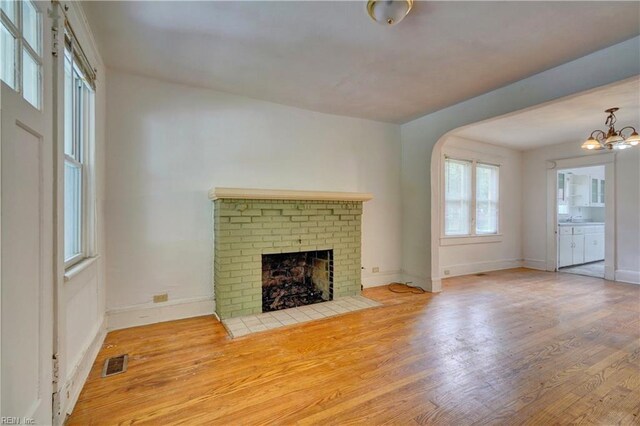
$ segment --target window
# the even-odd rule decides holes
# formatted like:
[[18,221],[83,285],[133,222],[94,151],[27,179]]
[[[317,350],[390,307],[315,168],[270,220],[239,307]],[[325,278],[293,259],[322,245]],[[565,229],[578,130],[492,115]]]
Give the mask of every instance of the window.
[[470,160],[464,160],[445,158],[444,175],[444,236],[461,236],[494,235],[498,233],[499,202],[499,166]]
[[13,89],[22,94],[23,98],[32,105],[39,109],[41,105],[42,79],[42,20],[41,15],[35,4],[31,1],[0,0],[0,43],[1,51],[0,79]]
[[94,91],[92,85],[93,80],[87,78],[85,71],[86,67],[80,62],[78,52],[72,45],[72,37],[67,35],[64,62],[64,248],[64,258],[66,267],[72,266],[83,259],[92,255],[90,230],[93,222],[93,195],[91,173],[90,167],[94,136]]

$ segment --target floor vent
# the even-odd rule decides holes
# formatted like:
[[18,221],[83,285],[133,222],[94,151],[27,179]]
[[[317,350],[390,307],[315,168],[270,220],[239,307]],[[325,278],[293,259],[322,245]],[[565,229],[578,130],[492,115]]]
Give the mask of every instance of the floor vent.
[[475,276],[485,276],[488,274],[484,273],[479,273],[475,274]]
[[102,371],[102,377],[107,377],[119,374],[124,372],[127,370],[128,360],[128,356],[129,355],[125,354],[114,357],[108,358],[105,362]]

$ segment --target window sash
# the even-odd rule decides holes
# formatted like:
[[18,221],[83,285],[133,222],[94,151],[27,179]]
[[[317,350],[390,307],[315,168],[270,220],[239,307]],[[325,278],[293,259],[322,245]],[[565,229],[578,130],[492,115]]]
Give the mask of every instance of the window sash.
[[472,162],[468,161],[451,159],[445,159],[445,183],[444,198],[445,202],[444,217],[444,233],[448,236],[470,235],[470,220],[469,207],[471,206],[472,192],[471,184],[472,180],[471,174],[472,168]]
[[94,136],[95,109],[93,103],[95,94],[85,77],[82,70],[75,61],[76,57],[67,46],[64,57],[64,76],[65,80],[64,89],[64,152],[65,170],[77,170],[75,175],[65,173],[64,195],[65,203],[65,243],[65,269],[72,266],[93,254],[94,235],[91,235],[94,210],[92,203],[94,192],[91,188],[90,158]]
[[[451,158],[445,154],[444,160],[442,189],[443,187],[442,228],[441,227],[442,237],[469,237],[499,234],[500,203],[499,196],[500,188],[499,165],[470,159]],[[463,178],[467,181],[463,184],[471,188],[467,191],[459,191],[462,195],[454,193],[449,186],[451,165],[466,165],[468,172]],[[486,182],[479,181],[478,176],[479,170],[481,175],[489,172],[489,177],[481,176]],[[487,184],[488,188],[480,186]]]

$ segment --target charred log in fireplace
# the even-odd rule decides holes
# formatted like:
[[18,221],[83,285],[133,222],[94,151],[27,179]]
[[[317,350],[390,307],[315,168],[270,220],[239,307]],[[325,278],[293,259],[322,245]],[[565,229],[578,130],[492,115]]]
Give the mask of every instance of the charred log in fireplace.
[[332,277],[331,250],[320,251],[264,255],[262,263],[262,302],[263,312],[267,312],[299,306],[317,303],[332,299]]

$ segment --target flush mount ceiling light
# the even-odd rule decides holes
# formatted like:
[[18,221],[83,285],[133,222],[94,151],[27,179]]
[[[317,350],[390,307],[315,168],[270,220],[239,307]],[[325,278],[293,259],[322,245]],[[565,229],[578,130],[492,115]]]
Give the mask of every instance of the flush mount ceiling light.
[[367,10],[370,17],[375,21],[381,24],[388,25],[394,25],[401,21],[409,12],[412,8],[414,0],[369,0],[367,4]]
[[[605,113],[609,113],[604,124],[609,127],[607,132],[600,130],[594,130],[586,141],[582,144],[581,148],[589,150],[593,150],[612,149],[621,150],[636,146],[640,143],[640,136],[634,127],[628,126],[624,127],[616,132],[614,125],[616,121],[615,112],[620,109],[615,107],[605,110]],[[630,134],[625,138],[624,131],[630,131]]]

